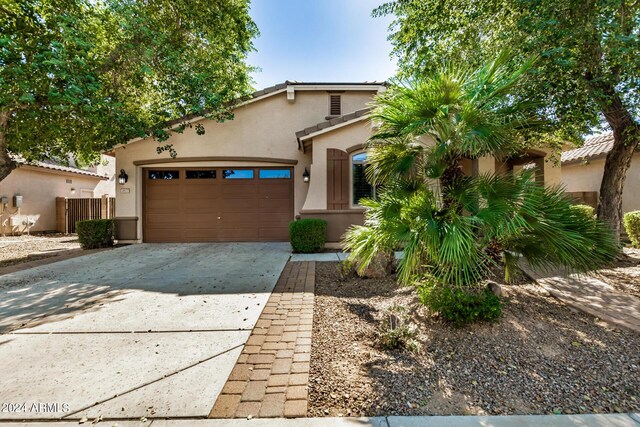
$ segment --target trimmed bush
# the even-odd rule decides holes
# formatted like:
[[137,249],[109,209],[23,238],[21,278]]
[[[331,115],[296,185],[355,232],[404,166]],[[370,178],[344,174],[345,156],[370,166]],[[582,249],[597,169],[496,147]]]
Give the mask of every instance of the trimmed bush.
[[640,211],[632,211],[624,214],[624,226],[627,233],[631,242],[634,247],[639,248],[640,246]]
[[438,313],[441,317],[457,325],[462,325],[480,320],[488,321],[493,320],[501,316],[501,300],[489,288],[463,290],[442,285],[437,286],[429,285],[424,285],[418,288],[420,298],[422,302],[433,311]]
[[595,219],[595,214],[596,216],[595,210],[592,206],[581,204],[576,204],[578,205],[573,205],[570,207],[571,211],[577,215],[578,216],[582,216],[586,219],[592,220]]
[[96,248],[109,247],[113,245],[115,224],[113,219],[97,219],[95,220],[88,220],[78,221],[76,224],[76,230],[80,244],[83,249],[92,249]]
[[324,248],[327,222],[321,219],[303,219],[289,223],[290,241],[293,251],[297,253],[310,253],[317,252]]

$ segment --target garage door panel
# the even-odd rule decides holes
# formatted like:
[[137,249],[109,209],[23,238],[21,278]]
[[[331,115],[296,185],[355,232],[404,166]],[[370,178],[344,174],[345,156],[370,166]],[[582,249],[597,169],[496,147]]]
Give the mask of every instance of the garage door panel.
[[155,228],[147,227],[145,236],[145,240],[151,242],[178,242],[182,241],[182,228]]
[[215,214],[207,213],[199,213],[190,212],[190,213],[182,216],[182,222],[188,227],[194,227],[201,228],[206,227],[217,228],[219,220],[217,220],[217,216]]
[[252,227],[257,227],[260,216],[260,214],[256,212],[246,212],[244,213],[235,213],[221,216],[220,223],[220,227],[222,228],[245,227],[249,226]]
[[266,225],[282,224],[286,223],[287,224],[294,219],[291,216],[290,212],[271,213],[261,212],[259,216],[259,223],[261,226]]
[[200,242],[213,241],[217,240],[219,234],[218,229],[212,228],[184,228],[182,237],[185,241],[196,242]]
[[221,213],[230,213],[237,212],[235,213],[246,212],[253,212],[258,210],[259,204],[255,199],[228,199],[224,200],[221,200],[219,208]]
[[289,239],[289,232],[288,227],[270,227],[268,228],[260,228],[259,233],[260,240],[280,240],[284,241]]
[[154,242],[258,241],[288,240],[288,224],[293,218],[293,181],[285,179],[259,179],[258,168],[254,169],[254,179],[223,179],[222,168],[211,168],[216,170],[216,178],[186,179],[185,168],[171,168],[170,170],[179,172],[179,179],[163,180],[149,180],[145,171],[145,176],[143,224],[145,241]]
[[211,213],[213,216],[218,210],[219,200],[197,199],[184,199],[182,202],[182,211],[188,213],[192,212],[205,213]]
[[247,198],[253,199],[257,196],[258,190],[256,185],[250,185],[254,183],[249,181],[248,185],[223,185],[221,188],[221,194],[222,198],[226,199]]
[[272,213],[285,212],[291,214],[290,200],[267,199],[259,200],[259,212]]
[[273,185],[261,185],[258,191],[259,195],[264,196],[278,197],[285,198],[291,198],[291,186],[288,182],[287,184]]
[[244,228],[221,229],[219,233],[219,238],[223,239],[227,241],[247,241],[256,240],[258,233],[257,227],[248,227]]
[[152,185],[153,186],[147,186],[145,193],[146,197],[150,200],[179,200],[180,196],[178,189],[179,189],[179,186],[172,186],[168,187]]
[[153,200],[147,200],[147,209],[152,212],[173,213],[178,213],[180,209],[180,200],[164,199],[155,199]]

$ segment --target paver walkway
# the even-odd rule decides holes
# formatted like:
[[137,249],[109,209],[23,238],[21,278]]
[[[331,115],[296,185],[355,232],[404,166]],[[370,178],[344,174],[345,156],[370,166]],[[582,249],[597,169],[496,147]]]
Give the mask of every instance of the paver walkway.
[[307,410],[307,391],[309,378],[315,278],[315,262],[289,262],[285,267],[240,356],[210,414],[210,418],[285,417],[305,417]]
[[603,281],[587,275],[554,271],[545,272],[536,270],[521,262],[522,269],[553,296],[573,307],[614,325],[640,333],[640,299],[618,291]]

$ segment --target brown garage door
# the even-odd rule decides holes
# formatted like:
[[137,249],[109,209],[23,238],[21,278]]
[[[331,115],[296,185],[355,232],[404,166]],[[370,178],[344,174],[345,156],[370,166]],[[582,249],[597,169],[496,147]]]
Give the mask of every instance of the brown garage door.
[[293,218],[293,172],[291,168],[203,168],[144,168],[143,221],[144,242],[204,242],[227,241],[288,241],[288,224]]

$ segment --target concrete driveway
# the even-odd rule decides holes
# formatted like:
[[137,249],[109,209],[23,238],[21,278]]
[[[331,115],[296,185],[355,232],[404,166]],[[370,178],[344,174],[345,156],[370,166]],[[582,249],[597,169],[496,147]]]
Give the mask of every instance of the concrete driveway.
[[0,403],[13,403],[12,410],[0,410],[0,419],[74,419],[87,418],[196,417],[208,415],[289,257],[289,245],[284,243],[231,243],[227,244],[171,244],[135,245],[72,259],[0,277]]

